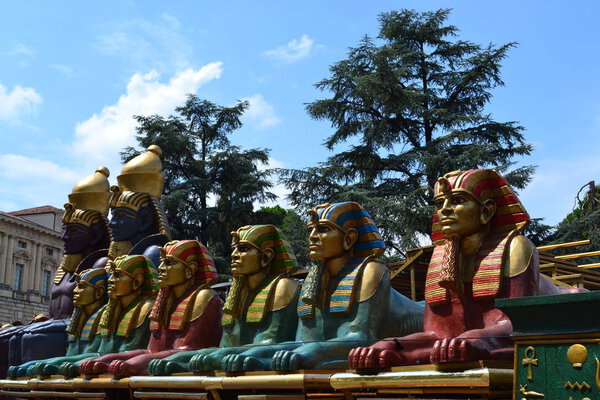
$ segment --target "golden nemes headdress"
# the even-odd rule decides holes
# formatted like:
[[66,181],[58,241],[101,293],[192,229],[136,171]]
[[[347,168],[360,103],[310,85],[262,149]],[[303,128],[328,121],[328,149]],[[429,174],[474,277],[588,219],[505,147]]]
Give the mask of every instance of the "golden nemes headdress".
[[121,174],[117,177],[118,185],[124,192],[140,192],[149,194],[157,199],[160,199],[164,186],[164,175],[162,171],[162,151],[160,147],[156,145],[150,145],[146,152],[135,157],[124,165]]
[[72,193],[68,195],[69,201],[75,209],[88,210],[94,210],[98,211],[104,215],[108,215],[108,205],[111,194],[109,190],[110,185],[108,179],[110,173],[107,167],[101,166],[91,175],[84,178],[75,184],[72,190]]
[[105,167],[99,167],[94,174],[84,178],[77,183],[73,188],[72,193],[68,195],[69,203],[65,203],[65,213],[62,220],[63,223],[78,223],[86,226],[90,226],[94,223],[103,221],[108,212],[110,195],[108,178],[109,176],[109,170]]
[[296,270],[298,266],[297,261],[292,248],[282,231],[273,225],[250,225],[239,228],[237,231],[231,232],[232,238],[232,246],[242,243],[246,243],[262,252],[269,248],[273,249],[274,254],[270,269],[271,273],[292,272]]
[[[489,235],[485,238],[478,251],[476,258],[475,272],[472,283],[473,297],[478,298],[493,298],[498,294],[500,286],[502,262],[505,248],[510,238],[526,227],[530,220],[529,216],[516,195],[497,171],[490,169],[478,169],[480,170],[456,171],[446,174],[437,181],[434,187],[434,194],[435,198],[451,193],[467,193],[475,200],[482,203],[490,199],[494,201],[497,207],[496,211],[489,224]],[[431,240],[436,246],[427,273],[425,295],[427,302],[432,305],[444,304],[447,300],[447,289],[460,290],[457,286],[457,278],[456,255],[459,244],[457,239],[445,239],[441,230],[441,226],[436,213],[433,220]]]
[[195,240],[183,240],[179,241],[172,241],[165,244],[165,246],[160,248],[161,259],[171,259],[186,265],[192,262],[197,263],[198,269],[195,276],[197,280],[204,282],[216,283],[218,279],[217,271],[213,260],[207,248]]

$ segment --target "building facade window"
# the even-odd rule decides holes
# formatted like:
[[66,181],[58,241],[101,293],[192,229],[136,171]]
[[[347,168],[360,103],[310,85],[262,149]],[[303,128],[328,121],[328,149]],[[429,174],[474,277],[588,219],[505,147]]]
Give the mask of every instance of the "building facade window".
[[18,240],[17,245],[18,247],[22,249],[26,249],[27,247],[27,243],[24,241]]
[[18,291],[22,291],[23,276],[24,270],[24,265],[19,263],[18,262],[15,266],[14,282],[13,289],[13,290]]
[[50,248],[46,248],[46,250],[45,251],[47,256],[51,256],[51,258],[54,254],[54,250]]
[[41,294],[42,297],[49,297],[50,293],[51,277],[51,272],[47,270],[44,270],[43,273],[42,281]]

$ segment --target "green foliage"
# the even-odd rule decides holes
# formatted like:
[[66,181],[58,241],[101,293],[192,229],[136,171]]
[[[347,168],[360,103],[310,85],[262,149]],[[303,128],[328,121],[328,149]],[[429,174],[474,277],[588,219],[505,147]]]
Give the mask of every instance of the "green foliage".
[[[393,11],[379,15],[380,31],[377,40],[366,35],[357,47],[350,49],[346,58],[330,66],[330,76],[314,85],[331,96],[307,104],[307,111],[314,119],[330,121],[334,131],[323,143],[330,150],[341,149],[319,165],[302,170],[279,170],[281,179],[291,191],[290,200],[294,207],[305,209],[319,203],[352,200],[361,202],[374,218],[381,230],[387,245],[399,251],[418,245],[419,234],[428,234],[431,228],[432,202],[432,188],[437,178],[450,171],[490,167],[506,172],[516,157],[530,154],[532,149],[522,135],[523,128],[515,122],[498,122],[485,112],[485,106],[491,99],[493,88],[503,85],[500,75],[501,63],[515,43],[483,46],[456,38],[459,29],[446,23],[450,10],[444,9],[433,12]],[[534,167],[525,166],[507,173],[508,180],[515,188],[523,188],[530,179]]]
[[[556,230],[547,240],[548,244],[562,243],[589,239],[591,243],[585,246],[578,246],[575,252],[585,252],[598,250],[600,247],[600,188],[594,186],[594,182],[590,182],[581,189],[577,196],[577,206],[556,226]],[[599,256],[576,259],[577,264],[595,263],[600,262]],[[554,250],[552,254],[564,254],[573,252],[572,248]],[[589,186],[589,190],[584,199],[580,199],[579,195],[585,186]]]
[[[176,109],[178,115],[165,118],[157,115],[149,116],[134,116],[138,123],[136,138],[141,148],[145,148],[154,143],[163,149],[163,168],[165,175],[165,188],[161,199],[176,239],[197,239],[207,245],[214,257],[220,273],[228,269],[231,239],[229,233],[241,226],[254,223],[253,202],[271,200],[277,197],[269,191],[272,185],[268,179],[271,174],[271,170],[259,170],[259,165],[267,165],[269,149],[253,149],[245,150],[230,144],[227,135],[241,126],[240,118],[248,106],[248,102],[239,102],[235,107],[223,107],[189,94],[186,103]],[[128,146],[121,153],[123,161],[127,161],[141,152]]]

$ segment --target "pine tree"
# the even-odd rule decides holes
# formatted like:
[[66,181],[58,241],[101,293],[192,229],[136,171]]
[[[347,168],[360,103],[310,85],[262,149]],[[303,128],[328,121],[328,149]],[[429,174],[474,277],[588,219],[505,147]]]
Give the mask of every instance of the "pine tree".
[[281,179],[291,191],[290,200],[294,207],[307,208],[318,203],[351,200],[361,202],[369,211],[382,231],[387,244],[399,251],[417,245],[421,236],[430,232],[432,209],[432,188],[437,178],[450,171],[488,167],[499,169],[514,187],[522,189],[530,179],[534,167],[527,166],[506,172],[516,157],[530,154],[532,148],[523,137],[523,128],[515,122],[497,122],[484,110],[495,87],[503,85],[500,74],[501,63],[515,43],[483,46],[458,39],[458,28],[445,24],[451,10],[443,9],[434,12],[394,11],[379,15],[380,31],[377,40],[365,35],[357,47],[350,49],[346,58],[330,66],[330,76],[314,85],[331,96],[307,104],[307,111],[314,119],[330,121],[334,131],[324,142],[328,150],[343,149],[317,166],[301,170],[281,170]]

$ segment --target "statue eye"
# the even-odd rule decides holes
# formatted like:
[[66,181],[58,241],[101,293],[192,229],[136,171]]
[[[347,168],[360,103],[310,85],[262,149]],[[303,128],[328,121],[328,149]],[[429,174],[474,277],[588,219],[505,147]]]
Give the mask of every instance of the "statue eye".
[[465,203],[466,200],[464,198],[460,197],[453,197],[451,201],[453,205],[459,205]]
[[331,229],[326,225],[319,225],[318,228],[318,232],[321,233],[326,233],[331,231]]
[[437,200],[434,204],[435,208],[440,209],[442,209],[444,204],[444,201],[442,200],[438,201]]

